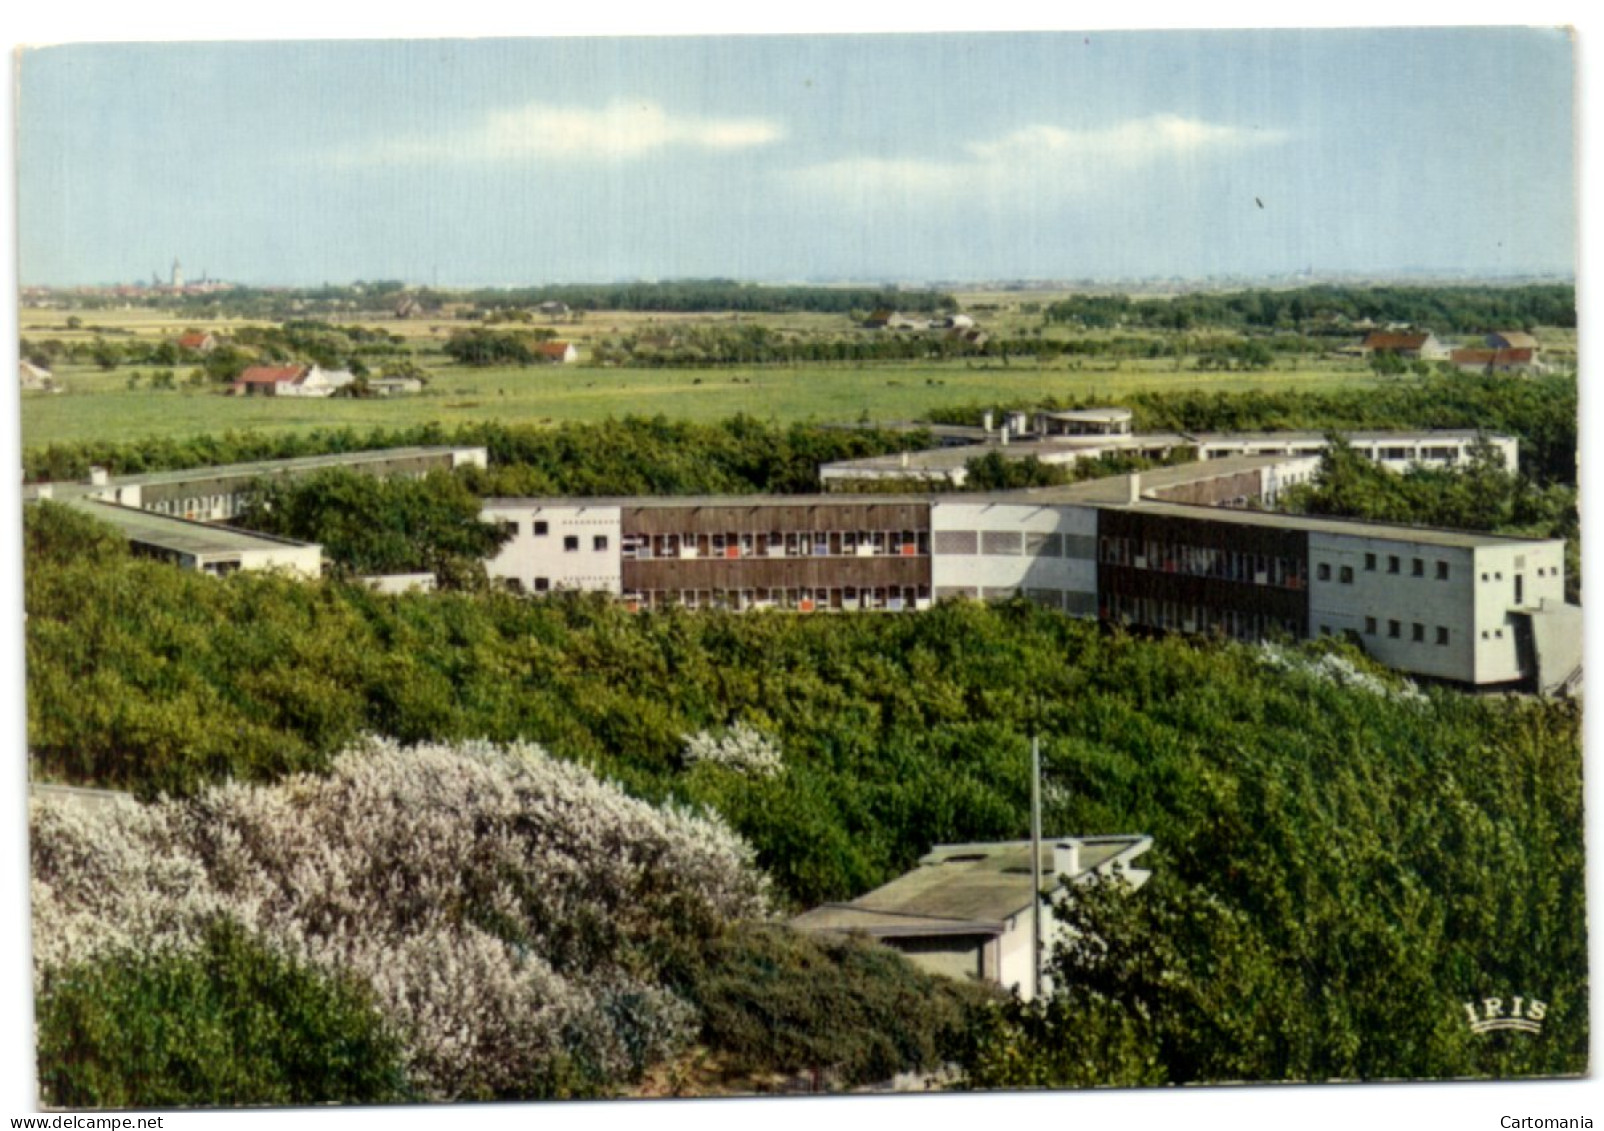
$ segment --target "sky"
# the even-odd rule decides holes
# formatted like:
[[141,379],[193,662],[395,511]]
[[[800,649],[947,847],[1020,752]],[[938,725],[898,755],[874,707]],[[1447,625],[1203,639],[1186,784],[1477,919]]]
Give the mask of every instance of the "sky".
[[390,278],[449,287],[720,276],[756,280],[945,281],[1258,277],[1298,274],[1571,275],[1575,268],[1574,73],[1571,35],[1555,28],[1418,28],[437,40],[68,45],[27,50],[19,63],[18,250],[23,285],[96,284],[166,277],[176,257],[187,276],[290,286]]

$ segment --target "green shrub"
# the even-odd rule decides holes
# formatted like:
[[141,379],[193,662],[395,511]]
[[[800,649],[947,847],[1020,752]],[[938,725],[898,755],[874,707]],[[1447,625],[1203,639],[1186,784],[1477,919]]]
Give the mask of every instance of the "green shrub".
[[974,1015],[997,995],[979,983],[966,984],[924,973],[892,949],[862,940],[804,935],[779,926],[747,926],[712,942],[682,989],[703,1015],[702,1041],[734,1071],[753,1074],[825,1070],[836,1085],[851,1086],[886,1080],[901,1072],[934,1070],[951,1059]]
[[252,940],[236,925],[224,919],[210,928],[201,948],[193,952],[121,953],[44,975],[37,1004],[39,1075],[42,1101],[52,1106],[121,1108],[398,1102],[408,1099],[399,1041],[386,1030],[367,996],[352,985],[328,979]]

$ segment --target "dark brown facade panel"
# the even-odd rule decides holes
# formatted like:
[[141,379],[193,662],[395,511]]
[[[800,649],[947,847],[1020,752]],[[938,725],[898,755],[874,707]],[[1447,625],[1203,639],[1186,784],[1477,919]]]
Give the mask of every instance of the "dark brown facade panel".
[[621,582],[625,592],[652,590],[708,590],[914,586],[928,586],[932,578],[929,557],[899,557],[886,555],[873,557],[834,557],[623,560]]
[[1137,510],[1101,509],[1098,513],[1098,537],[1121,537],[1288,557],[1306,564],[1308,559],[1308,536],[1306,531],[1245,523],[1156,514]]
[[648,535],[686,534],[857,531],[925,531],[930,529],[930,508],[928,504],[878,504],[857,502],[840,504],[826,503],[624,507],[621,516],[622,533]]
[[1146,597],[1175,602],[1184,605],[1261,614],[1294,623],[1300,633],[1306,633],[1308,618],[1308,595],[1306,591],[1110,565],[1105,563],[1098,566],[1098,595],[1105,607],[1115,597],[1137,598]]

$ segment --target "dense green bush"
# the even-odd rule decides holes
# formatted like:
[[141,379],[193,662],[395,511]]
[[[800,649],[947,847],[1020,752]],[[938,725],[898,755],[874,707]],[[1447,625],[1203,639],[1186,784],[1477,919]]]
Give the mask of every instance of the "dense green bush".
[[223,920],[212,925],[198,951],[119,952],[45,975],[37,1001],[39,1075],[42,1101],[50,1106],[126,1108],[404,1102],[410,1098],[397,1039],[386,1029],[367,994],[352,984],[321,975],[252,940],[237,926]]
[[728,932],[710,944],[684,979],[683,992],[702,1014],[702,1042],[722,1059],[727,1070],[748,1075],[788,1074],[819,1070],[837,1086],[850,1087],[888,1080],[900,1072],[935,1071],[954,1059],[964,1035],[998,994],[978,983],[964,983],[923,973],[892,949],[857,939],[804,935],[779,926],[752,926]]

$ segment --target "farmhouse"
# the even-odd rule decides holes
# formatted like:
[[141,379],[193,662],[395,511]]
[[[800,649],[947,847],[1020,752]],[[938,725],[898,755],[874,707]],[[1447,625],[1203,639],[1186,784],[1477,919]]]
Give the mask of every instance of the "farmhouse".
[[1363,354],[1389,353],[1408,360],[1444,360],[1448,358],[1449,349],[1429,331],[1409,331],[1375,330],[1368,333],[1359,347]]
[[[1033,890],[1030,841],[941,845],[920,859],[916,869],[847,903],[826,903],[790,920],[790,926],[803,932],[864,935],[905,954],[914,964],[931,973],[952,978],[977,978],[1017,992],[1028,1001],[1047,988],[1036,967],[1032,940],[1033,907],[1041,896],[1051,899],[1097,877],[1116,877],[1137,890],[1150,876],[1133,862],[1152,847],[1151,837],[1139,835],[1048,838],[1041,843],[1041,890]],[[1041,915],[1044,953],[1063,938],[1063,927],[1045,907]]]
[[559,364],[572,363],[578,361],[578,350],[571,342],[553,340],[537,343],[536,348],[536,356],[544,362]]
[[24,358],[19,360],[20,389],[25,391],[57,392],[59,388],[51,371],[44,367],[36,365]]
[[209,332],[197,331],[189,331],[180,336],[177,341],[178,346],[184,350],[200,353],[209,353],[215,350],[218,345],[216,337]]
[[1479,349],[1472,348],[1452,350],[1449,362],[1463,372],[1471,373],[1490,372],[1504,373],[1537,371],[1542,368],[1536,359],[1534,348],[1529,347],[1496,347]]
[[288,397],[326,397],[354,382],[354,376],[346,370],[325,370],[315,365],[309,366],[296,364],[283,366],[255,366],[245,369],[231,387],[233,395],[254,395]]

